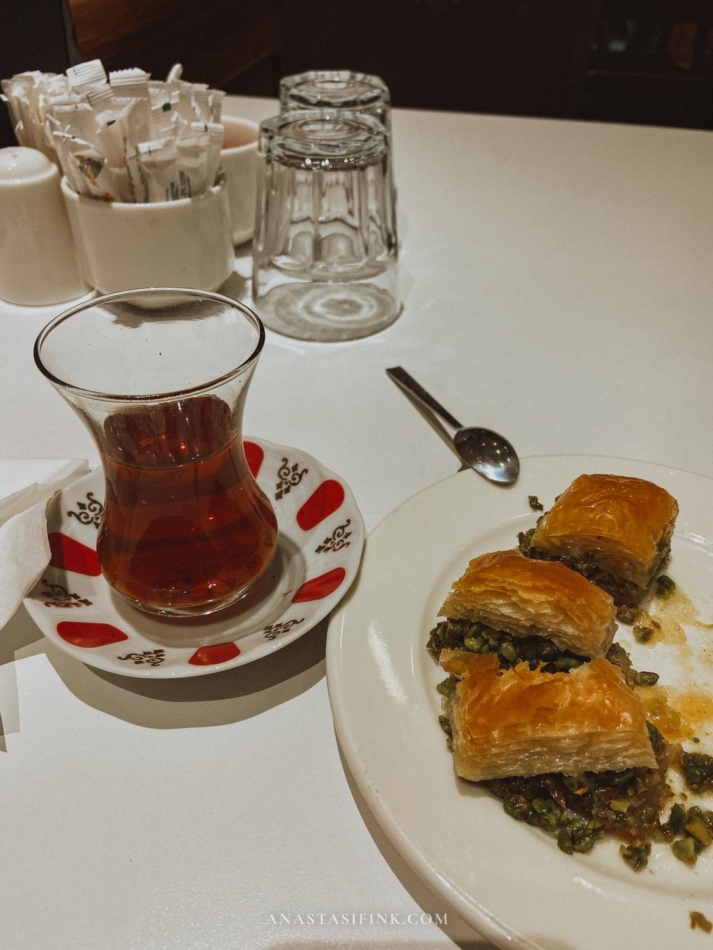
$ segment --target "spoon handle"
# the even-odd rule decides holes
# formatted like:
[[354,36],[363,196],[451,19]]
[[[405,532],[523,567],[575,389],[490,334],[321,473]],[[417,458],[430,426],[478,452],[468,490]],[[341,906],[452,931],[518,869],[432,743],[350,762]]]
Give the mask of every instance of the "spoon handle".
[[462,429],[461,424],[418,383],[401,367],[393,367],[386,370],[387,375],[398,385],[426,407],[437,414],[441,419],[454,429]]

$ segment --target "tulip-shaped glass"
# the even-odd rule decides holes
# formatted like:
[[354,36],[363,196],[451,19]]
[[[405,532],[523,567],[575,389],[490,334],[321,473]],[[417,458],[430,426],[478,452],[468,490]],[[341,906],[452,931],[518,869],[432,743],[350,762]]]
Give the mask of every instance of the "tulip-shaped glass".
[[261,322],[246,306],[216,294],[192,290],[154,289],[124,292],[90,300],[58,316],[40,334],[35,345],[35,361],[42,372],[78,414],[95,441],[102,460],[106,485],[105,511],[97,542],[102,572],[111,587],[139,609],[166,616],[194,616],[212,613],[236,601],[251,589],[270,563],[277,544],[277,522],[270,503],[249,472],[242,441],[242,418],[247,391],[265,339]]

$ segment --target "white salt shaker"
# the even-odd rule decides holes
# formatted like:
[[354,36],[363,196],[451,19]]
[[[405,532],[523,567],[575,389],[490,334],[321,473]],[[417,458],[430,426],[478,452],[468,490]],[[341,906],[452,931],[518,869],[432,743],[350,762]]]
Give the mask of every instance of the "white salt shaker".
[[0,149],[0,298],[15,304],[39,306],[63,302],[87,294],[88,288],[80,276],[74,243],[60,189],[60,175],[57,166],[38,150],[20,146]]

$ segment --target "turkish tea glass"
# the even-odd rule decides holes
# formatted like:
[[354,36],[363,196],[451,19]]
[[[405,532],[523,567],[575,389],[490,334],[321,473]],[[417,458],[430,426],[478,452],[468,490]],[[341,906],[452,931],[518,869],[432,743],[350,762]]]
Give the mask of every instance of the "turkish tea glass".
[[277,544],[277,521],[270,503],[250,473],[243,448],[242,420],[247,391],[264,342],[264,329],[258,317],[246,306],[217,294],[191,290],[151,289],[116,293],[88,301],[61,314],[43,329],[35,344],[36,365],[79,416],[91,434],[100,453],[106,484],[105,510],[98,538],[98,554],[104,578],[119,595],[141,610],[170,617],[200,616],[222,609],[247,594],[270,564]]
[[378,332],[395,321],[401,310],[398,288],[396,215],[387,132],[376,118],[347,111],[292,111],[261,123],[259,147],[260,169],[253,254],[253,303],[267,327],[290,337],[324,342],[350,340]]
[[279,85],[280,112],[287,112],[298,109],[348,110],[370,115],[382,122],[387,132],[391,132],[391,106],[389,89],[380,77],[346,70],[310,71],[282,78]]

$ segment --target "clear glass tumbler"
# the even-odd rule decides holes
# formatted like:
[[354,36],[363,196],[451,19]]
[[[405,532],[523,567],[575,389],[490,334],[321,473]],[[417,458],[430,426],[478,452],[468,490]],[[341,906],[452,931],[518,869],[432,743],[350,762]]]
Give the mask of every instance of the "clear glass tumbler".
[[392,135],[390,90],[380,76],[345,70],[329,70],[325,71],[309,71],[281,78],[279,88],[280,109],[282,113],[299,109],[305,110],[318,109],[330,111],[345,110],[372,116],[383,124],[388,134],[390,161],[391,186],[396,196]]
[[253,256],[253,301],[266,326],[299,340],[342,341],[366,336],[390,326],[402,310],[398,293],[396,216],[387,134],[379,119],[346,111],[306,110],[285,113],[262,123],[259,142],[260,170]]
[[85,423],[100,452],[106,484],[105,514],[97,542],[103,575],[114,589],[136,607],[154,614],[179,617],[208,614],[230,605],[249,591],[270,564],[277,544],[277,523],[272,506],[249,472],[242,443],[242,416],[248,388],[264,342],[264,328],[255,314],[244,305],[216,294],[191,290],[151,289],[113,294],[88,301],[60,315],[43,329],[35,344],[35,363]]
[[308,109],[347,110],[370,115],[380,120],[390,134],[391,128],[391,106],[389,89],[380,77],[346,70],[310,71],[282,78],[279,87],[280,111],[284,113],[297,109]]

